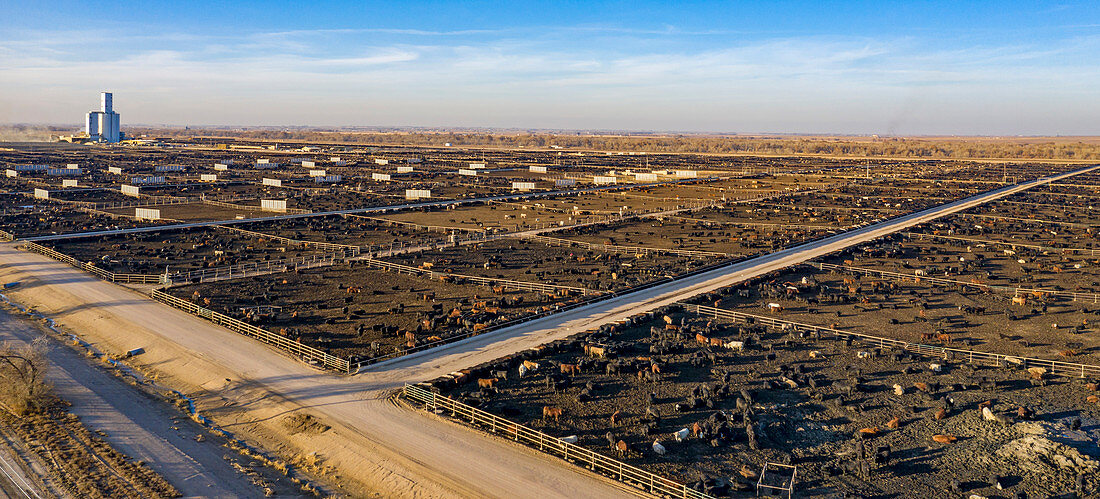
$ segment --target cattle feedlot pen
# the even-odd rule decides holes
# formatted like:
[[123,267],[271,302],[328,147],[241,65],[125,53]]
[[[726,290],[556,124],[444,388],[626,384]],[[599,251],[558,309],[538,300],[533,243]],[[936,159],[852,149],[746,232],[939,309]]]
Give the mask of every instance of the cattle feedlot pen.
[[898,348],[921,355],[939,358],[945,361],[963,361],[974,364],[982,365],[1025,368],[1035,366],[1048,369],[1048,374],[1082,378],[1100,375],[1100,366],[965,350],[927,345],[819,326],[778,319],[772,317],[738,312],[709,306],[686,303],[681,303],[687,311],[701,315],[741,322],[755,323],[775,327],[785,327],[796,332],[807,332],[823,338],[830,337],[841,340],[851,339],[882,348]]
[[687,499],[711,499],[715,497],[693,489],[686,485],[649,472],[575,444],[568,443],[559,438],[527,427],[436,393],[419,385],[406,384],[402,392],[406,398],[423,405],[425,410],[449,413],[453,418],[464,421],[483,430],[515,441],[542,452],[585,467],[595,472],[657,496]]

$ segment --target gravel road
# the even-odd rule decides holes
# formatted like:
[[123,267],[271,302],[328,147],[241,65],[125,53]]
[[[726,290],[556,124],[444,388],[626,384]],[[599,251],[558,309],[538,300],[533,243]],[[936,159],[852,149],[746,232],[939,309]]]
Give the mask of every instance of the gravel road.
[[[72,349],[51,341],[47,356],[51,363],[48,377],[59,396],[72,404],[70,409],[91,430],[105,432],[104,438],[116,449],[138,460],[144,461],[189,497],[241,497],[262,494],[249,480],[231,467],[222,457],[229,451],[215,444],[196,442],[193,437],[205,432],[200,426],[183,417],[178,410],[151,397],[102,369],[89,364],[89,360]],[[0,342],[11,344],[26,344],[43,334],[37,327],[0,309]]]

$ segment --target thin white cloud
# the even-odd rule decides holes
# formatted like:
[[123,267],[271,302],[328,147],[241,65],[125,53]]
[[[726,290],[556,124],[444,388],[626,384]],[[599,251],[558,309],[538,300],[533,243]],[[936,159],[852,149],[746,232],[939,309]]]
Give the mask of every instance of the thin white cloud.
[[[258,124],[306,122],[317,124],[447,124],[447,120],[470,120],[456,125],[551,126],[622,128],[647,122],[646,128],[737,130],[754,123],[771,125],[784,115],[790,131],[807,131],[795,125],[822,123],[831,117],[850,129],[862,125],[873,132],[876,121],[895,129],[907,122],[895,115],[914,116],[945,103],[973,112],[995,95],[1031,96],[1082,123],[1097,105],[1064,105],[1100,83],[1100,69],[1082,61],[1100,45],[1095,37],[1068,38],[1058,45],[1002,45],[929,50],[925,41],[911,38],[821,37],[778,38],[749,43],[729,41],[664,48],[660,43],[613,49],[585,43],[584,32],[614,29],[583,26],[544,36],[477,30],[447,32],[377,29],[338,29],[239,34],[194,35],[130,33],[112,37],[98,30],[63,33],[36,33],[0,42],[0,93],[10,99],[4,121],[55,121],[80,118],[69,106],[106,87],[146,99],[129,110],[142,121]],[[375,35],[447,36],[446,42],[415,44]],[[678,34],[673,26],[652,35],[662,39]],[[949,107],[940,122],[953,126],[954,110]],[[218,106],[193,106],[195,102],[222,101]],[[639,106],[649,110],[651,116],[638,115]],[[824,131],[857,131],[824,127]],[[633,37],[650,33],[631,31]]]

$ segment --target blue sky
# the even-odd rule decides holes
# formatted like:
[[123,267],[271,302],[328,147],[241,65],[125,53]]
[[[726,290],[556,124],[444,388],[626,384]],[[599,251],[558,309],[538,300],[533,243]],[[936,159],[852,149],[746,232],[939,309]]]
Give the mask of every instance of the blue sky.
[[1100,3],[949,2],[421,2],[32,2],[0,0],[0,122],[77,124],[98,101],[97,92],[110,89],[125,123],[165,124],[431,126],[653,130],[674,131],[917,134],[1100,134]]

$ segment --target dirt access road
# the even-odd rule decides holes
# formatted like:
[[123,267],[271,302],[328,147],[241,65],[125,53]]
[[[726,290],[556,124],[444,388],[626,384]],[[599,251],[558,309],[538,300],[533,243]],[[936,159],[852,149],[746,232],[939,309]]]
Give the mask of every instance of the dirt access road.
[[[377,365],[359,376],[343,377],[320,373],[264,345],[151,300],[134,291],[100,281],[66,265],[35,254],[18,251],[10,244],[0,245],[0,282],[26,281],[10,293],[14,301],[33,305],[106,351],[119,352],[142,346],[147,352],[133,360],[136,366],[160,373],[164,384],[177,386],[197,398],[200,408],[229,430],[243,432],[276,449],[289,453],[313,451],[362,489],[353,492],[391,496],[578,497],[614,497],[628,494],[616,485],[563,462],[540,455],[496,437],[487,436],[431,416],[412,413],[389,402],[386,395],[404,383],[424,380],[717,288],[875,238],[1041,184],[1099,168],[1093,167],[994,191],[680,280]],[[332,430],[306,438],[281,431],[277,423],[285,414],[305,410],[332,426]],[[577,480],[580,472],[594,479]]]
[[[210,441],[201,444],[193,437],[206,431],[183,416],[181,412],[127,384],[106,371],[89,364],[88,358],[50,338],[47,355],[50,362],[48,377],[58,395],[73,405],[69,409],[91,430],[104,432],[103,437],[116,449],[147,464],[167,479],[187,497],[239,497],[262,494],[262,490],[251,484],[246,477],[231,467],[222,457],[230,451]],[[16,345],[26,345],[43,334],[37,326],[0,309],[0,342]]]

